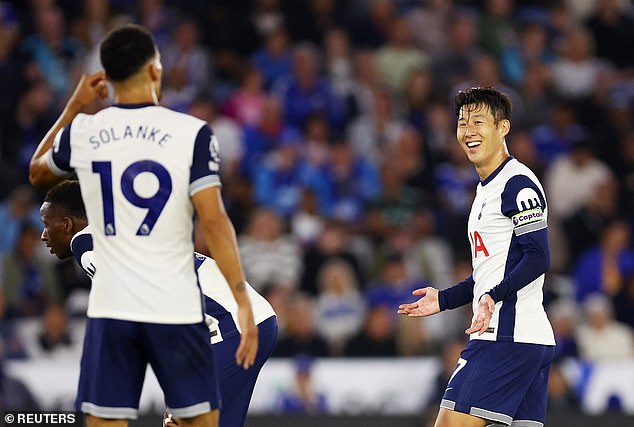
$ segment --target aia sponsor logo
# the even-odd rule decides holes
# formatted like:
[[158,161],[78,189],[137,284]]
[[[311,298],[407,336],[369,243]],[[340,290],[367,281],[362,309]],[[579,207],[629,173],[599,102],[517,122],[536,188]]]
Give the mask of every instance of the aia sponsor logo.
[[469,233],[469,237],[471,244],[473,256],[476,260],[481,252],[484,257],[488,257],[489,253],[482,237],[478,231],[474,231]]

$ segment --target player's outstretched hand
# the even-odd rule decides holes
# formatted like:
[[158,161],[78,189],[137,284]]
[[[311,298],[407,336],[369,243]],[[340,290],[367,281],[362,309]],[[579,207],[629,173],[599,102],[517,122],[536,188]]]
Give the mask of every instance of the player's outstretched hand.
[[250,305],[240,305],[238,308],[238,320],[241,331],[241,339],[240,344],[236,352],[236,363],[246,369],[253,365],[256,357],[258,346],[258,330],[255,324],[253,314]]
[[397,313],[409,316],[429,316],[440,312],[438,296],[439,291],[432,287],[427,287],[425,288],[417,289],[412,292],[413,295],[418,296],[423,296],[418,301],[399,305]]
[[98,98],[105,99],[108,95],[108,91],[106,83],[106,76],[103,70],[90,75],[83,74],[73,93],[67,103],[67,108],[77,111],[90,104]]
[[472,319],[471,327],[464,331],[469,335],[478,331],[478,335],[482,335],[488,328],[491,319],[495,309],[495,303],[489,294],[484,294],[480,299],[475,313]]

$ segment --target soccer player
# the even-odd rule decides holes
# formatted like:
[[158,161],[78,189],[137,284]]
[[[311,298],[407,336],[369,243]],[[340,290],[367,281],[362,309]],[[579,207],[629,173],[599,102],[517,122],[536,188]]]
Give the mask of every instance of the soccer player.
[[[193,214],[197,210],[207,243],[237,302],[241,341],[236,353],[236,362],[246,369],[254,363],[257,351],[257,334],[233,227],[225,211],[220,190],[218,142],[205,122],[159,106],[162,68],[160,54],[150,33],[140,26],[128,25],[111,31],[100,44],[100,56],[104,71],[82,77],[60,116],[38,146],[30,162],[30,181],[35,187],[48,188],[74,171],[78,177],[94,242],[94,256],[100,272],[94,276],[87,313],[88,319],[78,390],[77,409],[86,413],[87,426],[126,426],[128,418],[136,418],[146,366],[150,363],[164,392],[166,405],[183,426],[217,426],[219,402],[217,376],[192,255]],[[113,84],[115,104],[93,115],[81,114],[81,110],[96,99],[107,95],[106,79]],[[180,352],[186,347],[187,358]]]
[[505,141],[510,129],[511,103],[506,95],[490,87],[468,89],[455,95],[455,110],[458,118],[457,140],[476,169],[480,179],[468,221],[468,235],[471,245],[473,273],[463,282],[442,291],[429,287],[412,292],[421,297],[418,301],[399,305],[398,313],[411,316],[429,316],[444,310],[456,308],[471,302],[474,313],[470,327],[465,331],[472,338],[461,354],[444,394],[435,427],[481,427],[487,425],[500,425],[522,427],[543,426],[546,410],[548,377],[555,343],[553,332],[543,306],[543,282],[550,263],[547,229],[547,205],[542,186],[532,171],[509,155]]
[[[222,401],[219,422],[219,427],[239,427],[244,425],[249,404],[259,372],[272,353],[276,341],[278,328],[275,312],[269,303],[248,284],[247,291],[258,327],[260,343],[254,364],[247,371],[237,364],[234,356],[240,341],[239,327],[237,322],[238,310],[229,285],[218,268],[214,260],[201,254],[194,252],[194,260],[200,285],[205,296],[206,316],[215,355]],[[40,209],[41,217],[44,224],[42,240],[58,258],[63,259],[73,256],[88,276],[92,279],[97,270],[94,258],[91,230],[88,223],[78,181],[62,181],[49,190]]]

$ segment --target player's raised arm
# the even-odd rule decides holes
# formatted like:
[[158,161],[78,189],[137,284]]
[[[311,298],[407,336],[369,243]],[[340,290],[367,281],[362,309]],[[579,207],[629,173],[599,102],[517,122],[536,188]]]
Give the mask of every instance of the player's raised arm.
[[235,230],[225,210],[221,195],[220,187],[210,187],[199,191],[193,195],[192,199],[198,213],[205,237],[206,242],[211,251],[215,261],[230,285],[233,294],[238,304],[238,319],[241,332],[241,341],[236,354],[236,362],[246,369],[254,364],[258,343],[258,332],[255,322],[245,286],[246,281],[239,255]]
[[82,108],[90,104],[99,97],[103,99],[107,96],[106,76],[102,70],[94,74],[82,76],[74,92],[67,102],[65,108],[39,144],[31,159],[29,167],[29,179],[32,185],[37,188],[47,189],[65,178],[53,172],[50,167],[48,161],[49,152],[53,146],[56,137],[60,131],[72,121]]

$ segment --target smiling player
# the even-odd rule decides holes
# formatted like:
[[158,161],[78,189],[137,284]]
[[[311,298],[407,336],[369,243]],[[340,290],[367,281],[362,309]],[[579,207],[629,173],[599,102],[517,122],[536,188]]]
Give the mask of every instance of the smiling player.
[[399,305],[398,313],[412,316],[426,316],[472,303],[474,313],[471,325],[465,332],[471,335],[471,340],[461,355],[441,402],[435,427],[482,427],[486,425],[500,425],[522,427],[543,427],[546,411],[548,377],[555,343],[553,332],[543,306],[543,282],[550,263],[547,230],[547,205],[542,186],[532,171],[508,154],[505,139],[510,130],[511,104],[507,96],[492,88],[473,88],[456,94],[455,109],[458,118],[457,139],[468,158],[474,165],[480,178],[468,222],[468,235],[471,246],[473,273],[461,283],[441,291],[430,287],[416,290],[413,294],[422,297],[417,302]]

